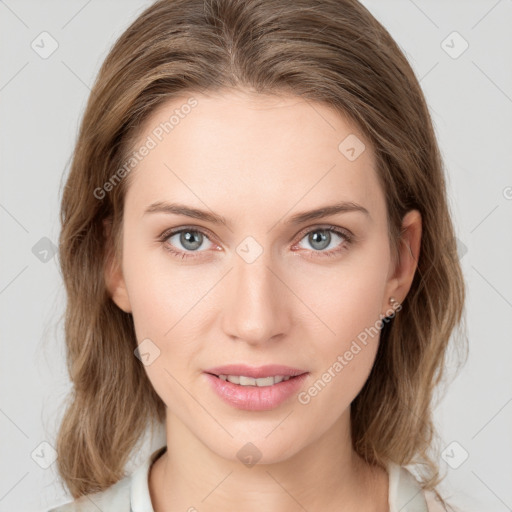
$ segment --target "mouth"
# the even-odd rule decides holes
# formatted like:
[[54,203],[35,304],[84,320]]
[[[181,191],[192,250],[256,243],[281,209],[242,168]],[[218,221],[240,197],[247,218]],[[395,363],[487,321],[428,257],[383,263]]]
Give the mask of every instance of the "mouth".
[[212,372],[211,369],[203,373],[211,388],[218,397],[231,406],[241,410],[252,411],[268,411],[279,407],[283,405],[299,392],[310,372],[292,370],[287,371],[296,375],[282,375],[287,372],[263,375],[262,377],[255,377],[242,374]]
[[[202,371],[208,374],[213,375],[223,380],[236,384],[242,385],[265,386],[279,383],[310,372],[306,370],[279,364],[269,364],[261,366],[252,366],[242,363],[234,363],[208,368]],[[273,379],[272,383],[269,379]]]
[[298,378],[298,377],[307,373],[305,372],[295,375],[272,375],[270,376],[257,378],[243,375],[237,375],[219,374],[204,372],[224,381],[243,387],[265,387],[277,385],[277,384]]

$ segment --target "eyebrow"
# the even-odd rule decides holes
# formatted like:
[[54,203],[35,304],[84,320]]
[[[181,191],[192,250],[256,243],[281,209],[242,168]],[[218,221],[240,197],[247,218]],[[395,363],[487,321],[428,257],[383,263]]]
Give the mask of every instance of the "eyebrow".
[[[223,216],[216,214],[212,212],[191,207],[178,203],[171,203],[160,201],[156,201],[146,208],[144,215],[151,213],[160,213],[181,215],[212,223],[218,225],[223,225],[229,228],[230,224]],[[285,221],[285,225],[295,225],[333,215],[341,213],[352,212],[360,212],[371,218],[369,211],[364,207],[356,203],[343,201],[332,205],[326,205],[316,209],[299,213],[294,215]]]

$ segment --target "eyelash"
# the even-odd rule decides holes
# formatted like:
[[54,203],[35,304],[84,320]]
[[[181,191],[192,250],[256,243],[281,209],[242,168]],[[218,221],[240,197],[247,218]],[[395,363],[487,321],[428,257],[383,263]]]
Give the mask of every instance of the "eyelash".
[[[349,247],[353,242],[354,235],[347,231],[334,226],[317,226],[300,233],[299,243],[306,235],[319,231],[326,231],[334,233],[342,237],[344,240],[341,244],[341,248],[328,251],[306,251],[310,253],[315,253],[315,256],[307,256],[314,258],[317,254],[320,257],[334,257]],[[185,227],[187,226],[178,229],[168,230],[159,236],[158,241],[162,243],[164,247],[164,249],[171,253],[174,257],[183,259],[197,257],[193,251],[189,253],[173,249],[171,245],[166,243],[167,239],[176,234],[187,231],[200,233],[210,240],[207,233],[201,229],[194,227]],[[205,252],[203,251],[195,251],[198,252]]]

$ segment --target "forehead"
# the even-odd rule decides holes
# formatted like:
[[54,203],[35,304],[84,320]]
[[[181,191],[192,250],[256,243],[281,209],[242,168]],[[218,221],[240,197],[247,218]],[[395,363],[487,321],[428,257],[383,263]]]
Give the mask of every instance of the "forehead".
[[177,200],[202,208],[206,206],[228,216],[242,208],[254,211],[261,207],[277,209],[283,213],[300,202],[300,209],[342,200],[356,202],[374,210],[384,207],[384,198],[377,179],[373,149],[354,124],[339,113],[325,105],[290,95],[266,95],[234,91],[213,94],[192,93],[170,100],[158,108],[146,121],[134,147],[136,151],[144,145],[150,148],[131,173],[125,205],[141,211],[154,201]]

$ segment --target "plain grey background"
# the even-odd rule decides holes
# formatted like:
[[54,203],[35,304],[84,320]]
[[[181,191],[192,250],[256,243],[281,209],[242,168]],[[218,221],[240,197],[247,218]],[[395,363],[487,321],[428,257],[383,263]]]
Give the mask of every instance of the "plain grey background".
[[[0,511],[40,512],[70,499],[59,482],[52,457],[55,437],[62,412],[62,403],[70,387],[65,365],[61,318],[66,300],[58,268],[59,198],[81,118],[95,76],[111,45],[134,18],[152,2],[109,0],[38,1],[0,0],[0,142],[1,168],[0,201],[1,250],[0,281],[1,341],[0,374]],[[512,127],[512,0],[385,0],[362,1],[394,37],[407,56],[420,81],[430,107],[446,167],[450,201],[459,242],[460,258],[468,287],[467,314],[470,349],[468,361],[434,412],[444,451],[439,463],[446,478],[440,489],[443,495],[466,512],[504,512],[512,509],[512,380],[509,369],[512,358],[512,221]],[[145,442],[145,447],[128,469],[133,469],[151,450],[165,443],[165,437]]]

